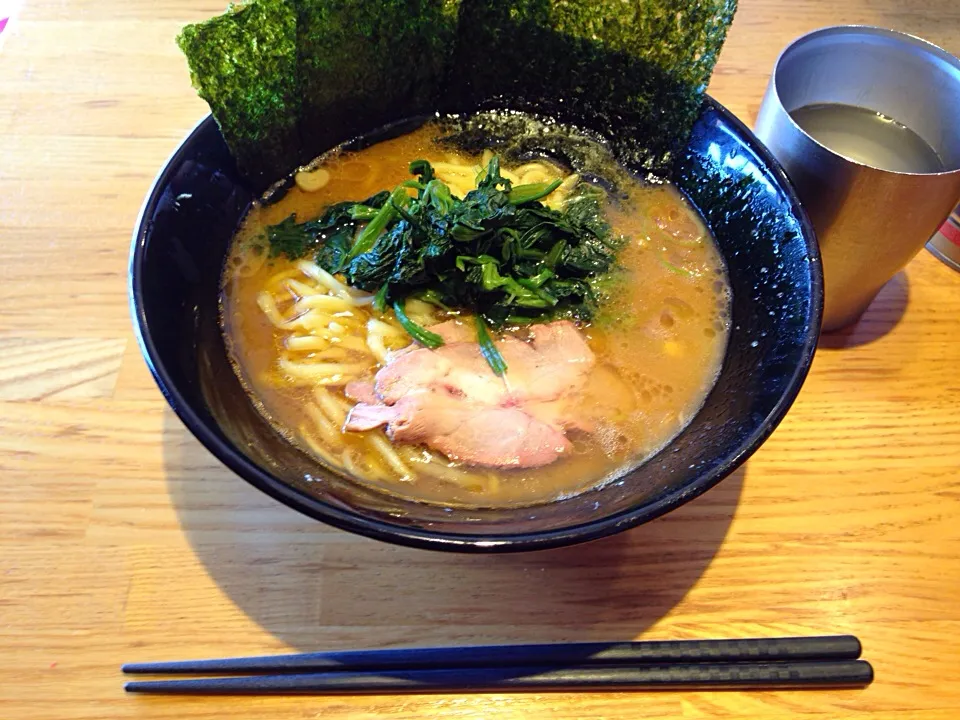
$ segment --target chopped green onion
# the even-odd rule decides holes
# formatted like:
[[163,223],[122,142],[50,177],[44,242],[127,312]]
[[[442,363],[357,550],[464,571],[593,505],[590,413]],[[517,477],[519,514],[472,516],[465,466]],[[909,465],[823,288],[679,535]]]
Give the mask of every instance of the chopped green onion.
[[386,308],[386,302],[389,289],[389,283],[384,283],[377,292],[374,297],[373,304],[374,309],[382,313]]
[[510,203],[514,205],[520,205],[539,200],[550,194],[560,186],[562,182],[559,178],[551,182],[534,183],[514,186],[510,191],[507,196]]
[[428,348],[433,349],[442,346],[444,342],[441,336],[426,329],[414,322],[408,317],[399,301],[394,301],[393,308],[398,320],[403,328],[415,341]]
[[507,316],[505,323],[509,325],[516,325],[523,326],[532,324],[536,322],[537,318],[522,315],[512,314]]
[[677,266],[662,258],[660,258],[660,262],[663,267],[674,274],[687,277],[691,277],[695,274],[688,269]]
[[475,318],[477,330],[477,335],[481,353],[486,360],[493,371],[497,376],[502,376],[507,369],[507,366],[501,354],[495,345],[489,333],[485,322],[482,316],[478,314]]

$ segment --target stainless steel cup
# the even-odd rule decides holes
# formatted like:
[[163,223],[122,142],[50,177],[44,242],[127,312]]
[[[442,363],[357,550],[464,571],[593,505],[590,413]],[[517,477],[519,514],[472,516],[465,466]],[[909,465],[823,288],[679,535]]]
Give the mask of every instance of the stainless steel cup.
[[[816,229],[820,245],[825,282],[824,332],[839,329],[857,320],[884,284],[925,246],[960,199],[960,61],[942,49],[909,35],[873,27],[842,26],[820,29],[799,38],[784,50],[776,62],[756,123],[756,134],[782,163]],[[945,168],[943,172],[923,174],[890,171],[845,158],[814,139],[795,123],[789,114],[802,107],[825,102],[864,107],[892,118],[914,131],[937,152]]]

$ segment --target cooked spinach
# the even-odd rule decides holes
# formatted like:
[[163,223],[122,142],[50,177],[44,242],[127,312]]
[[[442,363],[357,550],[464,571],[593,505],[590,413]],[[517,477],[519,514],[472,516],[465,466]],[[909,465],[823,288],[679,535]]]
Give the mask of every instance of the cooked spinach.
[[[416,178],[358,203],[334,204],[317,220],[300,223],[293,216],[267,229],[271,255],[297,259],[311,254],[327,272],[341,273],[350,285],[375,294],[375,306],[400,308],[398,316],[412,337],[432,347],[439,338],[402,317],[402,302],[413,296],[440,307],[469,310],[496,328],[562,317],[589,320],[596,306],[595,282],[612,268],[623,239],[614,236],[601,211],[603,192],[586,184],[576,190],[561,212],[538,202],[558,187],[556,182],[513,186],[500,172],[499,158],[493,157],[477,187],[459,199],[434,174],[433,168],[425,159],[412,162],[409,169]],[[502,363],[489,342],[485,354],[495,371]]]
[[[600,207],[601,192],[587,185],[571,198],[562,212],[539,203],[558,183],[514,186],[500,174],[499,159],[494,156],[478,186],[462,199],[452,196],[448,187],[435,177],[429,163],[420,159],[409,166],[418,179],[358,203],[339,203],[329,208],[319,219],[298,224],[293,216],[266,230],[272,256],[283,254],[293,259],[315,253],[317,262],[329,272],[342,273],[349,285],[379,294],[385,306],[414,295],[444,307],[464,308],[481,315],[498,328],[510,317],[570,316],[587,319],[591,316],[591,279],[611,269],[620,243],[603,219]],[[368,208],[377,208],[377,212],[362,229],[358,217],[369,217]],[[408,194],[411,187],[417,192],[414,198]]]
[[302,223],[297,222],[295,215],[290,216],[281,222],[266,229],[270,257],[282,255],[292,259],[301,258],[313,252],[318,253],[317,263],[332,272],[339,272],[339,268],[345,261],[354,246],[354,237],[357,225],[368,220],[367,228],[371,225],[390,198],[390,192],[383,191],[360,202],[343,202],[332,205],[318,219]]

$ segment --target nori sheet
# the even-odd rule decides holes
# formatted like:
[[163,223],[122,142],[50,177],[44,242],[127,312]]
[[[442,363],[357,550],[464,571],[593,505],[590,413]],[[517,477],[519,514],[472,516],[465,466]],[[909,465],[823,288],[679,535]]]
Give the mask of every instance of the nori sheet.
[[297,67],[296,36],[297,20],[294,6],[287,0],[255,0],[248,4],[231,8],[226,14],[202,23],[186,26],[176,40],[187,58],[192,81],[200,96],[207,102],[240,169],[258,186],[272,182],[290,172],[298,164],[301,147],[298,131],[303,96]]
[[463,103],[478,98],[497,98],[504,106],[550,115],[598,129],[609,129],[621,159],[632,166],[665,173],[692,127],[736,7],[736,0],[542,0],[463,0],[451,90]]
[[736,6],[736,0],[292,0],[255,0],[221,17],[185,28],[179,42],[188,59],[194,83],[208,103],[240,167],[260,189],[333,146],[394,121],[436,111],[447,113],[506,106],[606,131],[620,160],[636,169],[665,174],[691,129]]
[[298,66],[304,93],[304,103],[301,124],[308,160],[325,150],[358,134],[407,117],[436,111],[442,79],[454,49],[459,0],[298,0]]

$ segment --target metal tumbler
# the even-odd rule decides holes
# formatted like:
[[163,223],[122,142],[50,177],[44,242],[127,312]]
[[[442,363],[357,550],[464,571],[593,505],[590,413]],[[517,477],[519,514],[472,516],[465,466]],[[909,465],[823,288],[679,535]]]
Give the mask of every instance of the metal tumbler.
[[[945,51],[914,36],[874,27],[842,26],[821,29],[800,37],[784,50],[776,62],[756,123],[756,134],[782,163],[815,227],[820,245],[825,282],[824,331],[837,330],[857,320],[885,283],[925,246],[960,199],[960,60]],[[828,104],[862,107],[896,120],[917,135],[939,156],[941,170],[932,172],[893,171],[844,156],[805,132],[790,115],[801,109]]]

